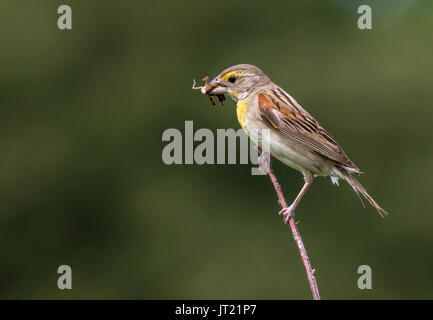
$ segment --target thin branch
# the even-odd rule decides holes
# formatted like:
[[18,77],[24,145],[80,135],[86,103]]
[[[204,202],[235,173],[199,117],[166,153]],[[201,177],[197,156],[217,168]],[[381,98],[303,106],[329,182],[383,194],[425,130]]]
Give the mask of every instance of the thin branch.
[[[293,217],[289,221],[289,225],[291,229],[293,237],[297,246],[302,260],[305,268],[309,284],[314,300],[320,300],[320,296],[317,284],[315,277],[315,270],[311,268],[311,264],[300,234],[295,221]],[[287,203],[285,199],[281,188],[273,171],[272,167],[270,162],[268,173],[276,192],[279,200],[280,205],[284,208],[288,207]]]

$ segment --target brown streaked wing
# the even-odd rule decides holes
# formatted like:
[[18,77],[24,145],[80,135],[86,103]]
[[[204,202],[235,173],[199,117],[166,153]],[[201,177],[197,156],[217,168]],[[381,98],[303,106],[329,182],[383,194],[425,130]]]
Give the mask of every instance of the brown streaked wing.
[[298,105],[296,107],[285,94],[276,90],[272,90],[273,94],[265,93],[259,93],[258,98],[260,113],[263,119],[268,121],[272,126],[289,137],[307,148],[320,154],[336,162],[353,169],[357,172],[360,171],[347,156],[332,136],[307,112]]

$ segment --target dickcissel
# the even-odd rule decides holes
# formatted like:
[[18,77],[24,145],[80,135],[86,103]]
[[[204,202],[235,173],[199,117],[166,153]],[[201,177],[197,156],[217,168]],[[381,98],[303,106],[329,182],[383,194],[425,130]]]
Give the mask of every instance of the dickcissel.
[[304,177],[305,183],[292,205],[282,210],[286,224],[293,215],[296,207],[316,176],[330,176],[333,183],[338,184],[338,179],[344,179],[358,194],[362,194],[382,217],[387,214],[352,175],[361,173],[357,166],[352,162],[332,136],[305,110],[298,104],[296,100],[277,85],[257,67],[249,64],[241,64],[227,68],[204,87],[200,87],[204,93],[210,96],[217,96],[222,104],[225,94],[230,96],[236,104],[236,112],[239,123],[248,136],[261,148],[262,142],[256,134],[252,136],[251,131],[269,130],[269,149],[271,156],[302,173]]

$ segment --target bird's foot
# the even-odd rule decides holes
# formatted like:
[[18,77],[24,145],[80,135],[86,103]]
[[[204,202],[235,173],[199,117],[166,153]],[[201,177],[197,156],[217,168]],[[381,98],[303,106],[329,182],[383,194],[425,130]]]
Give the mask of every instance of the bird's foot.
[[285,223],[285,224],[289,224],[289,220],[293,218],[294,218],[294,213],[295,209],[292,204],[291,206],[287,207],[288,208],[283,208],[279,213],[279,215],[284,215],[283,219]]

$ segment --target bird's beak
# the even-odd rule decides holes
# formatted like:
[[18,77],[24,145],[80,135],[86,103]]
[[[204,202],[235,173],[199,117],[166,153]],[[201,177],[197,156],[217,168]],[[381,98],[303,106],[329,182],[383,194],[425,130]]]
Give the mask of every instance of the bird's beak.
[[206,91],[206,94],[214,95],[229,94],[227,87],[219,80],[216,78],[212,80],[212,81],[208,83],[208,87]]

